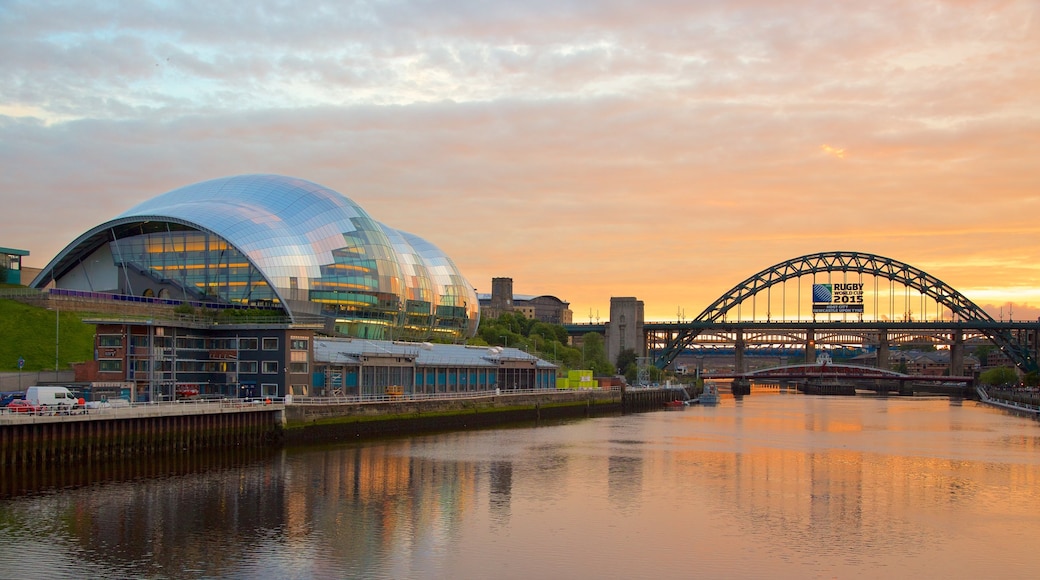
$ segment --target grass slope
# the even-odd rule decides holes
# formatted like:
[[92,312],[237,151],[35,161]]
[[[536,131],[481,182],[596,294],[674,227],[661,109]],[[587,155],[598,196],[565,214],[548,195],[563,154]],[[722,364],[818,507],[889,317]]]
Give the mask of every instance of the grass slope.
[[27,305],[12,300],[0,299],[0,372],[18,372],[17,362],[20,356],[25,360],[23,371],[55,370],[55,336],[56,326],[60,333],[58,340],[58,370],[68,370],[70,363],[92,360],[95,326],[82,323],[80,312],[61,312],[57,323],[54,311]]

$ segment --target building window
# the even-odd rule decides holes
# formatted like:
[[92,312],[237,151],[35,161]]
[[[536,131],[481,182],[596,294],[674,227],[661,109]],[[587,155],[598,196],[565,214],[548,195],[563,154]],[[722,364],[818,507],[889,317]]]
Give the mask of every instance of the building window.
[[99,372],[122,372],[122,359],[105,359],[103,360],[99,360]]
[[293,338],[291,341],[291,350],[308,350],[308,340],[306,339]]
[[263,374],[277,374],[279,369],[279,365],[277,361],[263,361]]
[[257,350],[258,342],[257,338],[238,338],[238,350]]
[[278,338],[266,337],[263,339],[262,346],[263,350],[268,351],[278,350]]
[[258,361],[239,361],[238,364],[239,373],[244,374],[256,374],[258,371]]
[[122,336],[120,335],[98,335],[98,347],[122,347],[123,343]]
[[278,390],[278,385],[274,383],[262,383],[261,386],[262,396],[277,396]]
[[308,372],[308,363],[304,362],[292,362],[289,367],[291,373],[304,373]]
[[207,346],[204,338],[200,337],[183,337],[176,337],[176,346],[178,349],[201,350],[206,350]]

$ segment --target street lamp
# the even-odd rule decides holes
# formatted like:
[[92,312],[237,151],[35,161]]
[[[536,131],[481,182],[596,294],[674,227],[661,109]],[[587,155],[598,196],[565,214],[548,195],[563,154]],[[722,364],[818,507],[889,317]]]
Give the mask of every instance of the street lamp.
[[508,335],[500,335],[500,338],[503,338],[505,342],[505,348],[508,348]]

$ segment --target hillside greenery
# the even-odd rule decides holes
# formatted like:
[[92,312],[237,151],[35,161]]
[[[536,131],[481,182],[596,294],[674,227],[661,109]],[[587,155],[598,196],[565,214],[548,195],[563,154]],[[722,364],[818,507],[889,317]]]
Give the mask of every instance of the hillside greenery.
[[[24,358],[23,371],[55,370],[55,351],[57,346],[57,370],[68,370],[71,364],[93,360],[94,326],[82,322],[83,313],[73,312],[61,312],[56,316],[54,311],[6,299],[0,299],[0,372],[18,372],[18,358]],[[56,342],[56,330],[59,335]]]
[[525,317],[521,312],[503,313],[497,318],[481,317],[477,335],[468,341],[468,345],[499,346],[519,349],[560,366],[562,372],[581,369],[590,370],[597,376],[613,376],[616,372],[614,364],[608,360],[603,336],[597,333],[588,333],[582,337],[582,346],[574,347],[568,344],[568,333],[562,325],[550,324]]

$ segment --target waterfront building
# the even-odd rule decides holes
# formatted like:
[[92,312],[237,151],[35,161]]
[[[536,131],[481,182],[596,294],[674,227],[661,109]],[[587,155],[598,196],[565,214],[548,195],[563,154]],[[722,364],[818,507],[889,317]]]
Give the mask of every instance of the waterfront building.
[[556,389],[556,366],[518,349],[349,338],[330,338],[321,336],[322,325],[249,323],[213,324],[203,320],[132,320],[99,319],[86,321],[97,326],[95,338],[96,359],[76,367],[76,382],[89,390],[89,399],[124,398],[133,401],[165,401],[200,396],[204,397],[363,396],[492,392],[498,389]]
[[65,295],[100,300],[107,298],[164,304],[184,303],[210,309],[246,309],[277,313],[289,324],[320,324],[327,333],[368,339],[461,341],[475,334],[479,318],[479,306],[475,291],[448,256],[423,238],[381,224],[350,199],[333,190],[305,180],[277,175],[243,175],[197,183],[154,197],[87,231],[63,249],[33,280],[32,287]]
[[519,389],[556,389],[556,366],[516,348],[376,341],[355,339],[317,338],[314,342],[315,391],[327,396],[365,396],[493,392],[497,389],[504,391]]
[[322,325],[245,323],[233,324],[214,324],[203,319],[166,320],[156,319],[98,319],[85,321],[95,325],[95,360],[76,366],[76,383],[92,386],[124,385],[119,393],[93,389],[91,398],[98,399],[100,394],[135,401],[167,401],[194,396],[247,397],[280,397],[287,394],[308,395],[312,393],[311,361],[315,332],[322,330]]
[[13,284],[17,285],[23,283],[21,279],[22,271],[22,258],[29,255],[29,251],[17,249],[0,247],[0,284]]

